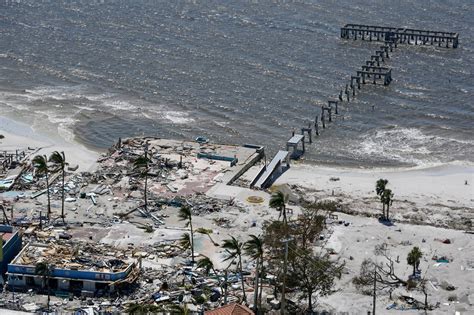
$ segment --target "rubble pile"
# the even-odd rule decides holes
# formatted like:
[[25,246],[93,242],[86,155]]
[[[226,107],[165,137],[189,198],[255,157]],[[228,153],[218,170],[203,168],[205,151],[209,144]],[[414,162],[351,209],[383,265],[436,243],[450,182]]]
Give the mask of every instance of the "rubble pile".
[[34,265],[40,262],[46,262],[56,268],[63,269],[69,269],[89,271],[108,272],[119,272],[125,270],[128,265],[125,261],[130,257],[124,251],[120,251],[102,244],[90,244],[82,242],[60,241],[56,242],[51,242],[46,246],[27,246],[21,256],[15,262],[16,264],[27,265]]
[[[239,215],[249,215],[248,207],[232,199],[217,199],[206,194],[212,187],[219,184],[226,185],[235,178],[248,163],[258,157],[254,149],[242,147],[152,138],[130,138],[120,142],[101,156],[93,172],[77,172],[78,166],[67,166],[64,171],[64,186],[62,170],[52,163],[48,163],[49,170],[48,174],[49,190],[46,186],[46,176],[29,163],[23,165],[11,198],[2,200],[15,225],[24,227],[23,243],[28,245],[14,263],[31,267],[40,262],[44,262],[56,269],[111,273],[122,272],[132,263],[137,266],[127,279],[131,285],[120,290],[120,296],[69,297],[69,301],[59,300],[61,292],[54,292],[52,308],[58,311],[92,307],[100,311],[126,312],[128,306],[134,303],[183,304],[191,311],[207,310],[220,306],[224,301],[224,294],[228,303],[242,300],[241,276],[232,265],[226,272],[216,267],[218,274],[198,268],[190,260],[189,249],[184,251],[179,242],[182,234],[188,232],[184,222],[180,222],[176,215],[181,207],[190,206],[193,217],[200,218],[206,216],[209,225],[196,224],[196,228],[211,232],[195,232],[195,237],[203,239],[200,250],[207,245],[211,251],[216,251],[219,245],[212,237],[222,238],[217,231],[214,235],[212,230],[237,228]],[[17,302],[24,306],[9,304],[9,308],[27,310],[39,309],[33,292],[44,292],[39,288],[29,293],[17,293]],[[251,273],[245,273],[246,289],[252,290],[252,283],[246,283]],[[146,158],[146,164],[137,165],[139,158]],[[204,256],[196,252],[195,261]],[[213,261],[218,262],[221,258],[216,254]],[[48,191],[51,214],[48,213]],[[244,225],[251,225],[244,219]],[[64,207],[62,200],[64,188]]]

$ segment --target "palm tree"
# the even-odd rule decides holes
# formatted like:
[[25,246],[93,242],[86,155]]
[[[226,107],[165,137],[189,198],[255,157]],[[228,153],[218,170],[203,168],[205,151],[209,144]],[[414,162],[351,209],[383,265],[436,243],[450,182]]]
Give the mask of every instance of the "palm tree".
[[242,291],[243,295],[243,302],[246,302],[246,297],[244,283],[243,272],[242,259],[242,255],[243,243],[238,241],[235,237],[231,236],[231,239],[228,239],[224,240],[224,242],[222,246],[225,250],[227,254],[227,257],[223,260],[225,261],[238,259],[237,269],[239,270],[241,278]]
[[[388,180],[384,179],[378,179],[376,183],[376,192],[377,196],[382,197],[382,195],[386,188],[387,183],[388,185]],[[382,218],[385,219],[385,205],[382,201],[383,211]]]
[[46,286],[48,295],[47,298],[47,308],[49,312],[50,306],[50,289],[49,280],[53,272],[54,268],[54,267],[46,262],[40,262],[36,264],[35,269],[35,274],[43,277],[43,286]]
[[250,235],[250,239],[244,245],[244,249],[247,255],[256,261],[256,276],[255,280],[254,303],[254,312],[257,314],[260,309],[261,311],[261,305],[262,283],[260,283],[260,296],[259,293],[259,284],[260,274],[263,268],[263,258],[264,250],[263,248],[264,242],[263,238],[254,235]]
[[63,222],[65,224],[64,205],[65,198],[64,194],[65,190],[64,191],[65,171],[65,166],[67,165],[64,152],[59,153],[58,151],[54,151],[50,156],[49,160],[59,166],[57,170],[61,170],[62,172],[62,200],[61,215]]
[[191,246],[191,241],[190,234],[188,233],[183,233],[181,236],[181,237],[178,242],[179,242],[179,246],[184,250],[186,250],[190,248]]
[[185,226],[190,228],[190,244],[192,256],[192,261],[190,262],[194,263],[195,262],[194,258],[194,238],[192,220],[192,212],[190,207],[186,206],[182,206],[179,211],[179,212],[178,216],[180,221],[187,221]]
[[212,272],[216,275],[218,282],[218,284],[222,291],[222,289],[223,289],[221,280],[216,270],[215,269],[214,265],[210,258],[206,256],[205,256],[197,262],[197,267],[205,270],[206,276],[209,276],[210,271],[212,270]]
[[394,195],[390,189],[385,189],[380,198],[383,205],[386,206],[387,212],[386,210],[386,215],[385,219],[388,220],[389,220],[389,209],[393,202],[393,197]]
[[410,251],[410,252],[407,257],[407,262],[408,264],[413,266],[413,275],[414,277],[417,269],[418,269],[420,262],[420,260],[423,255],[423,254],[420,249],[416,246]]
[[213,262],[211,261],[209,257],[205,256],[197,262],[197,267],[200,268],[205,269],[206,275],[209,275],[209,272],[212,270],[214,274],[218,275],[217,274],[216,270],[215,270]]
[[286,201],[287,203],[288,196],[281,192],[282,191],[278,191],[273,194],[272,195],[269,202],[269,207],[277,209],[280,213],[279,218],[283,216],[283,221],[286,226],[287,222],[286,209]]
[[49,180],[49,169],[47,163],[47,159],[46,155],[38,155],[34,157],[32,161],[38,175],[39,174],[44,174],[46,178],[46,183],[47,201],[48,205],[47,212],[48,220],[50,220],[51,216],[51,205],[50,201]]
[[147,189],[147,185],[149,169],[149,164],[150,160],[147,156],[146,150],[144,156],[139,156],[134,162],[134,169],[140,170],[142,177],[143,175],[145,179],[144,188],[144,204],[145,209],[146,213],[148,210]]

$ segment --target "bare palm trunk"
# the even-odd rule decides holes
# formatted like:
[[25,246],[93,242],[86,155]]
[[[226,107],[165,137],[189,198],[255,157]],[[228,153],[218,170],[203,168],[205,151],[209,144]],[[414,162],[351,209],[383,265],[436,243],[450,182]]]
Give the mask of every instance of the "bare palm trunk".
[[144,193],[145,209],[146,212],[148,212],[147,194],[147,185],[148,173],[148,169],[146,169],[145,172],[145,178]]
[[239,253],[239,266],[241,278],[242,291],[243,295],[243,302],[247,302],[245,291],[244,282],[243,272],[242,259],[241,255]]
[[189,221],[190,225],[191,241],[191,245],[192,259],[192,263],[196,262],[195,261],[194,252],[194,236],[193,231],[192,220],[191,217]]
[[[262,312],[262,297],[263,285],[263,281],[264,280],[260,279],[260,288],[259,295],[258,308],[260,315]],[[263,270],[263,256],[261,256],[260,259],[260,270]]]
[[49,312],[50,306],[50,292],[49,281],[49,277],[45,276],[44,276],[43,280],[46,286],[47,294],[47,309]]
[[390,205],[388,204],[387,203],[386,216],[387,214],[386,219],[389,220],[389,209]]
[[259,310],[258,303],[258,298],[259,280],[259,259],[257,259],[256,266],[256,271],[254,289],[254,310],[255,314],[257,314]]
[[228,292],[227,288],[228,284],[228,271],[226,268],[225,272],[224,281],[224,305],[228,304],[227,303],[228,297]]
[[382,211],[382,219],[385,219],[385,203],[382,203],[383,208]]
[[214,246],[218,246],[219,244],[215,242],[209,233],[206,233],[206,234],[211,242]]
[[64,200],[65,202],[64,193],[64,189],[65,173],[64,167],[63,165],[62,172],[62,204],[61,215],[63,223],[65,223],[64,208]]
[[309,292],[308,290],[308,313],[311,314],[313,313],[312,302],[312,293],[313,293],[311,289]]
[[426,288],[426,282],[423,287],[423,291],[425,299],[424,300],[424,305],[425,313],[428,309],[428,294]]
[[47,171],[46,173],[46,181],[47,199],[48,208],[47,210],[48,222],[51,218],[51,208],[50,199],[49,182],[49,177]]

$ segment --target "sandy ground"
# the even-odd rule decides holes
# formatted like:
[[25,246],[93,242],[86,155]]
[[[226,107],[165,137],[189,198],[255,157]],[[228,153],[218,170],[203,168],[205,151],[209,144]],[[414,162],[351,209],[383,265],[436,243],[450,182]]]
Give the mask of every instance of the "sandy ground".
[[343,205],[343,211],[349,213],[357,213],[372,216],[379,215],[381,211],[381,205],[375,193],[375,184],[378,179],[383,178],[389,181],[388,187],[394,194],[394,202],[390,209],[391,218],[400,221],[421,224],[427,224],[458,229],[471,230],[474,218],[474,166],[467,165],[447,165],[422,169],[372,169],[368,170],[321,167],[295,163],[276,181],[275,185],[287,184],[299,186],[306,198],[333,198]]
[[[418,246],[424,254],[421,261],[420,267],[422,275],[431,281],[428,288],[429,304],[435,304],[440,301],[440,306],[429,314],[454,314],[459,311],[463,314],[474,314],[474,284],[472,280],[474,276],[474,235],[458,231],[427,226],[421,226],[406,224],[396,224],[392,226],[386,226],[371,218],[365,218],[338,213],[338,219],[351,223],[347,227],[341,224],[335,223],[330,226],[333,232],[326,246],[335,250],[341,260],[346,262],[346,272],[337,285],[338,292],[328,297],[319,299],[320,306],[351,314],[365,314],[372,309],[372,297],[360,294],[352,284],[352,278],[359,273],[362,261],[366,258],[371,258],[381,262],[386,260],[381,256],[374,256],[374,246],[387,242],[389,254],[394,260],[399,256],[399,263],[395,263],[395,273],[406,280],[410,274],[412,267],[407,264],[406,258],[408,253],[414,246]],[[391,304],[386,293],[377,297],[377,314],[420,314],[419,311],[386,310],[387,305]],[[394,298],[402,294],[414,297],[420,301],[424,301],[424,295],[417,291],[396,290],[393,294]],[[438,263],[431,258],[435,255],[448,257],[450,263]],[[444,280],[455,287],[455,291],[447,291],[440,286]],[[456,296],[457,302],[448,302],[449,296]],[[450,239],[451,244],[444,244],[440,240]]]
[[[388,187],[395,193],[395,199],[401,200],[408,199],[412,201],[424,203],[428,201],[432,203],[454,203],[460,206],[474,206],[474,165],[469,166],[461,165],[447,165],[427,168],[397,169],[375,169],[365,170],[361,169],[331,168],[299,164],[295,164],[277,180],[276,184],[285,183],[300,185],[304,187],[339,194],[357,195],[359,197],[373,197],[375,189],[375,184],[378,179],[382,178],[390,180]],[[331,178],[340,180],[330,180]]]
[[[0,151],[15,151],[16,149],[27,150],[34,153],[34,155],[39,154],[49,156],[54,151],[65,151],[66,161],[71,165],[79,165],[79,171],[89,171],[93,169],[96,161],[99,156],[98,152],[89,150],[81,144],[69,142],[63,139],[56,138],[50,135],[39,134],[32,129],[27,125],[6,118],[0,117],[0,132],[5,138],[0,140]],[[35,150],[28,150],[30,148]]]

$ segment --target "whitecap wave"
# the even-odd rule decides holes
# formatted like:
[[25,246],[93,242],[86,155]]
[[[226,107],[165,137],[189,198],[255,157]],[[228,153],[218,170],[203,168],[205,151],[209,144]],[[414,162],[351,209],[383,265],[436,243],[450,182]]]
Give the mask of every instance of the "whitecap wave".
[[190,117],[188,113],[179,111],[168,111],[164,113],[163,112],[163,117],[168,120],[175,124],[186,124],[194,121],[194,119]]
[[418,166],[427,166],[440,164],[457,159],[463,160],[462,153],[457,151],[461,146],[470,145],[474,148],[474,141],[457,139],[430,135],[423,133],[420,129],[414,128],[403,128],[396,127],[392,128],[379,130],[363,135],[360,142],[358,143],[355,155],[362,159],[369,159],[391,160]]

